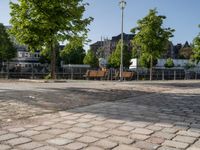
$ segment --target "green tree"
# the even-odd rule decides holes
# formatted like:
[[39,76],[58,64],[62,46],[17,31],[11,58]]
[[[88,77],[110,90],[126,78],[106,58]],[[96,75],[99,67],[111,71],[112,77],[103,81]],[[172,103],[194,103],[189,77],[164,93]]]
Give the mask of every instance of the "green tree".
[[166,68],[170,68],[174,67],[174,63],[172,58],[168,58],[166,61],[165,65],[164,65]]
[[[193,43],[193,55],[191,56],[192,60],[196,62],[198,64],[200,61],[200,32],[197,37],[194,38]],[[200,29],[200,24],[199,27]]]
[[6,29],[3,24],[0,23],[0,55],[1,65],[5,60],[8,63],[12,58],[16,57],[16,52],[17,52],[15,47],[14,46],[14,45],[9,37],[9,35],[6,30]]
[[[121,59],[121,41],[119,41],[117,45],[116,50],[110,55],[109,59],[108,63],[109,61],[109,66],[111,67],[118,68],[120,67]],[[130,64],[131,64],[130,59],[131,61],[131,51],[128,50],[128,46],[124,44],[123,47],[123,65],[125,68],[129,68]]]
[[153,60],[159,58],[166,50],[167,45],[169,38],[173,36],[173,34],[174,30],[170,28],[164,28],[162,27],[163,23],[163,20],[167,18],[164,16],[157,15],[157,13],[158,13],[156,9],[151,9],[146,17],[145,17],[137,22],[138,26],[132,29],[131,31],[135,34],[136,34],[132,41],[133,46],[141,47],[140,48],[140,53],[143,54],[148,55],[147,59],[151,60],[150,61],[150,80],[152,80],[152,74]]
[[95,67],[94,68],[99,66],[99,62],[98,59],[92,50],[88,50],[88,51],[85,57],[84,58],[83,62],[85,63],[83,64],[87,64],[91,66],[91,67]]
[[[139,66],[147,68],[150,68],[151,60],[151,58],[148,54],[144,53],[140,55],[139,62]],[[157,63],[157,58],[153,58],[153,65],[154,67]]]
[[63,50],[62,49],[60,56],[61,54],[61,57],[65,64],[83,64],[83,60],[85,56],[85,49],[84,51],[83,46],[74,46],[74,44],[70,43],[71,44],[67,44]]
[[48,49],[51,53],[51,77],[56,78],[55,74],[56,66],[56,49],[55,47],[58,42],[63,41],[68,41],[69,43],[72,41],[77,41],[77,43],[81,43],[86,40],[88,30],[86,25],[89,25],[93,18],[83,18],[83,14],[85,11],[85,6],[88,5],[81,0],[64,0],[60,1],[56,0],[18,0],[17,4],[12,2],[10,3],[11,13],[11,18],[10,22],[13,26],[10,33],[14,35],[18,41],[18,42],[26,45],[32,50],[41,49],[39,50]]

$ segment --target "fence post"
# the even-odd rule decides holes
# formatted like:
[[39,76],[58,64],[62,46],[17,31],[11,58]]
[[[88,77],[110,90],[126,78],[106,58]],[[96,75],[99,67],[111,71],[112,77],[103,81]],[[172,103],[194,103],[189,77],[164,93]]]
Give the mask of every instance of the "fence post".
[[164,80],[164,70],[162,70],[162,80]]
[[174,70],[174,80],[176,80],[176,70]]
[[139,80],[139,72],[137,68],[137,80]]
[[73,80],[73,68],[71,66],[71,80]]

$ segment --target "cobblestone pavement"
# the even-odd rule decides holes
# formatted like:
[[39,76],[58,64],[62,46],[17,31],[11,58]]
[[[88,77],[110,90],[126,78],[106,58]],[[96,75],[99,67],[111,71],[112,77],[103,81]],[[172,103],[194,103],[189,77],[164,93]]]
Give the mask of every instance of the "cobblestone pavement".
[[77,150],[81,149],[88,150],[103,150],[101,149],[111,150],[180,150],[184,149],[189,150],[200,150],[200,81],[194,81],[148,82],[127,82],[123,83],[111,82],[101,82],[77,81],[66,83],[53,83],[49,84],[45,83],[28,83],[12,82],[0,83],[0,116],[1,120],[0,135],[0,150],[71,150]]

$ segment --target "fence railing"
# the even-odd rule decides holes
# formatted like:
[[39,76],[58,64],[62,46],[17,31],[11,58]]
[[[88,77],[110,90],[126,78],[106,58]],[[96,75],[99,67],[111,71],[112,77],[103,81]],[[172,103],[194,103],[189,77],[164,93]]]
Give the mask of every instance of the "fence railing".
[[[188,70],[182,69],[160,69],[154,68],[153,70],[152,79],[155,80],[183,80],[196,79],[200,79],[200,69],[191,70],[193,69]],[[31,71],[33,72],[0,72],[0,78],[3,78],[8,79],[6,78],[15,79],[23,78],[28,79],[44,79],[49,73],[47,72],[43,73],[37,72]],[[68,69],[70,70],[61,71],[57,72],[56,75],[57,79],[85,79],[84,76],[86,73],[87,69],[83,70],[77,69]],[[139,68],[138,69],[132,70],[130,71],[134,72],[134,76],[133,76],[132,80],[149,80],[150,78],[150,73],[149,69]],[[103,79],[108,80],[118,80],[118,78],[116,78],[116,74],[120,71],[119,70],[113,69],[109,69],[107,72],[107,76]]]

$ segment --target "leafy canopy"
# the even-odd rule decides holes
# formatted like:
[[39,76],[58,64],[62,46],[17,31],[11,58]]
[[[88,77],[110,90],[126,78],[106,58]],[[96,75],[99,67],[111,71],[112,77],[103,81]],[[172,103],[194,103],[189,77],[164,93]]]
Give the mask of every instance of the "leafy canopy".
[[29,49],[33,50],[40,49],[38,50],[48,49],[51,53],[51,77],[55,79],[56,77],[55,70],[56,72],[56,52],[55,48],[56,44],[62,41],[66,41],[69,43],[76,40],[78,45],[79,44],[86,40],[88,30],[86,25],[89,25],[93,18],[83,18],[83,14],[85,10],[85,6],[88,4],[83,3],[83,0],[18,0],[17,4],[12,2],[10,3],[11,11],[11,18],[10,22],[13,27],[10,32],[12,34],[15,36],[19,43],[27,45]]
[[13,44],[10,38],[9,39],[9,35],[6,30],[6,29],[3,24],[0,23],[0,60],[2,61],[9,60],[15,57],[16,55],[16,51],[17,53],[16,49]]
[[[200,32],[198,36],[194,38],[193,43],[193,52],[192,59],[197,63],[199,63],[200,61]],[[200,28],[200,25],[199,26]]]
[[84,65],[85,64],[91,65],[90,66],[95,68],[99,66],[99,62],[98,59],[92,50],[88,50],[88,51],[85,57],[84,58],[83,63],[84,61]]
[[137,22],[138,26],[132,29],[131,32],[135,34],[136,34],[132,41],[133,49],[134,52],[138,50],[139,48],[140,54],[145,53],[145,55],[148,55],[153,58],[159,58],[166,50],[166,46],[169,39],[169,38],[173,36],[172,34],[174,31],[173,29],[169,28],[164,28],[162,27],[163,23],[163,20],[167,18],[165,16],[157,15],[158,11],[157,13],[156,9],[151,9],[146,17],[145,17]]
[[164,65],[166,68],[170,68],[174,67],[174,63],[172,58],[168,58],[166,61],[165,65]]
[[[109,60],[109,66],[111,67],[118,68],[120,67],[121,59],[121,41],[119,41],[117,45],[116,50],[110,55]],[[130,59],[131,61],[131,51],[129,51],[127,45],[123,45],[123,65],[125,68],[129,68],[130,64],[131,64]]]
[[16,37],[19,42],[23,44],[28,45],[30,49],[42,49],[48,46],[48,42],[49,43],[68,40],[69,41],[75,40],[79,39],[84,40],[86,37],[88,29],[86,27],[92,20],[92,18],[83,18],[83,12],[84,14],[86,4],[81,1],[83,0],[64,0],[60,1],[56,0],[18,0],[17,4],[12,2],[10,3],[11,13],[11,18],[10,22],[13,26],[10,32]]
[[71,43],[69,44],[67,44],[63,50],[62,49],[60,56],[61,54],[61,57],[65,64],[83,64],[83,60],[85,56],[85,49],[84,51],[83,46],[79,46],[77,47],[73,45],[75,44]]

